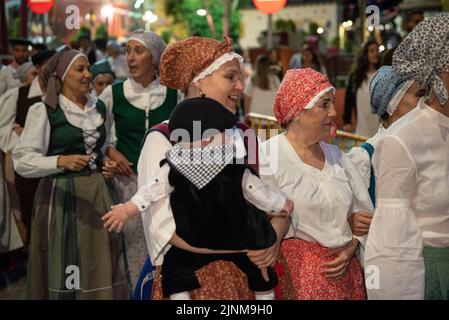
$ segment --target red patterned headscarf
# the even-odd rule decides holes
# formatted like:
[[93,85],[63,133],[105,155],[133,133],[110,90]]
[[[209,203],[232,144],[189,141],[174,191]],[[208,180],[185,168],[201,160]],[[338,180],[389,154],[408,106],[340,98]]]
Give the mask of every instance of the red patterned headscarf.
[[[331,91],[335,92],[335,88],[331,84],[326,76],[310,68],[304,69],[292,69],[287,71],[283,79],[275,98],[273,110],[277,120],[284,125],[288,124],[290,121],[302,111],[306,109],[311,109],[325,93]],[[332,130],[335,131],[335,126]]]
[[198,81],[210,74],[223,64],[236,58],[242,62],[242,57],[233,52],[232,41],[228,36],[221,42],[215,39],[200,37],[191,37],[184,40],[178,41],[168,46],[161,57],[160,66],[160,83],[168,87],[180,90],[186,93],[191,83]]

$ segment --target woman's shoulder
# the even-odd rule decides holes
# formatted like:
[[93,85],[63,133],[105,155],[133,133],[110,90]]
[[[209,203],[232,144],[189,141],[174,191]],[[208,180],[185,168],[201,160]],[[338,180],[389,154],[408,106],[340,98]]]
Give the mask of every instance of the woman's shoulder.
[[28,112],[45,112],[43,111],[47,112],[47,107],[44,102],[37,102],[32,105],[31,106]]

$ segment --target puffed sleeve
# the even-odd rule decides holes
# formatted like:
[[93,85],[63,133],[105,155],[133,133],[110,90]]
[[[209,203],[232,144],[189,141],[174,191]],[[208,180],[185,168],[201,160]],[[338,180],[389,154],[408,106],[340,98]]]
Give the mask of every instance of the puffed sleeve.
[[51,127],[48,120],[46,108],[44,104],[40,102],[35,104],[29,109],[24,129],[17,144],[12,153],[13,158],[14,168],[21,176],[28,178],[36,178],[43,177],[63,171],[57,168],[57,163],[58,155],[54,156],[46,156],[49,144]]
[[[175,231],[176,227],[170,204],[170,197],[165,197],[151,204],[149,209],[142,213],[142,220],[147,242],[148,251],[153,265],[161,265],[163,261],[163,256],[171,246],[169,242]],[[165,153],[172,148],[171,144],[161,133],[154,131],[149,134],[146,139],[138,162],[138,184],[139,188],[149,183],[156,176],[160,169],[160,161],[165,158]]]
[[424,299],[424,263],[422,255],[423,244],[419,227],[412,207],[412,203],[417,182],[417,170],[410,152],[398,137],[388,136],[380,141],[373,156],[373,164],[376,180],[376,210],[371,224],[365,249],[365,262],[368,299]]
[[[363,212],[373,214],[374,212],[374,208],[370,197],[368,191],[368,187],[365,185],[364,180],[360,174],[359,171],[349,157],[342,153],[342,163],[348,176],[349,181],[354,198],[351,212],[348,212],[348,215],[358,212]],[[363,263],[364,248],[366,244],[367,235],[363,236],[353,236],[359,241],[361,245],[361,249],[359,253],[359,258]]]
[[137,193],[132,197],[131,202],[136,205],[141,213],[149,208],[150,204],[160,200],[168,195],[173,191],[173,187],[170,186],[168,179],[169,167],[166,163],[161,169],[160,167],[159,173],[155,177],[151,178],[148,183],[140,187]]
[[352,162],[355,166],[360,174],[366,187],[366,189],[368,189],[370,184],[371,170],[371,163],[370,158],[368,152],[364,149],[360,147],[353,147],[348,153],[347,155]]
[[242,182],[242,186],[243,194],[246,200],[247,200],[261,210],[267,212],[271,214],[276,214],[280,212],[283,208],[285,204],[286,200],[285,195],[281,192],[271,187],[267,184],[263,182],[248,169],[246,169],[243,176]]
[[106,87],[98,98],[100,100],[105,104],[107,114],[105,124],[106,130],[108,133],[108,141],[106,141],[105,145],[115,146],[117,142],[117,140],[115,128],[114,116],[112,111],[113,103],[112,85],[108,85],[110,86]]

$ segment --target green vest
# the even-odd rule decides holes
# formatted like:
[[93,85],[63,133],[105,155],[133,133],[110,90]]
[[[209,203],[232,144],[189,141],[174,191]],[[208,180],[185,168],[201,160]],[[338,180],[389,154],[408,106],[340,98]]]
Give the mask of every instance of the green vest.
[[[137,173],[137,163],[140,155],[142,142],[147,129],[168,119],[172,110],[177,103],[177,91],[173,89],[167,88],[166,98],[163,104],[154,110],[150,110],[148,114],[143,110],[139,109],[131,104],[125,97],[123,87],[124,81],[112,85],[113,103],[112,110],[114,117],[115,126],[117,141],[116,149],[124,155],[129,162],[133,163],[132,168],[135,173]],[[148,127],[144,124],[148,118]]]
[[[58,104],[54,110],[46,104],[47,114],[51,129],[50,134],[50,142],[48,147],[47,156],[64,155],[71,155],[76,154],[85,155],[87,154],[85,146],[83,130],[69,123],[62,109]],[[103,157],[101,149],[105,142],[106,138],[106,130],[103,122],[96,130],[101,134],[92,153],[97,154],[95,161],[98,171],[102,171],[103,161]],[[59,173],[51,176],[54,177],[82,176],[91,174],[90,166],[86,166],[83,170],[76,172],[66,170],[65,172]],[[97,105],[97,109],[105,121],[106,118],[106,108]]]

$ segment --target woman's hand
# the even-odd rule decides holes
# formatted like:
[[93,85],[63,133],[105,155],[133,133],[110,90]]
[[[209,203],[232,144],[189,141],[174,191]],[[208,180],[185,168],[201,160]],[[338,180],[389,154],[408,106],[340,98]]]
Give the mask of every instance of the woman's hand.
[[250,260],[256,265],[260,268],[274,267],[276,261],[278,260],[280,252],[280,245],[281,241],[278,239],[272,246],[266,249],[256,250],[250,250],[247,254]]
[[289,199],[286,199],[286,201],[282,210],[281,209],[281,214],[283,217],[287,217],[290,216],[294,208],[294,202]]
[[59,155],[57,161],[57,167],[60,168],[64,168],[71,171],[80,171],[86,167],[91,157],[90,155]]
[[22,133],[24,129],[23,127],[16,123],[15,124],[13,130],[15,131],[18,136],[20,136]]
[[127,219],[138,214],[139,212],[137,207],[132,203],[128,201],[126,204],[119,204],[111,207],[112,210],[107,213],[102,217],[102,221],[105,221],[104,226],[110,232],[116,229],[117,233],[121,231],[125,222],[127,221]]
[[276,242],[270,247],[265,249],[257,250],[250,250],[247,254],[250,260],[256,265],[260,268],[273,267],[278,259],[280,254],[280,246],[281,242],[288,230],[291,220],[290,218],[275,217],[270,220],[275,230],[277,237]]
[[118,167],[118,173],[128,176],[132,175],[133,174],[132,167],[133,164],[127,160],[125,156],[113,147],[109,146],[106,151],[106,155],[112,160],[115,161]]
[[368,234],[369,229],[372,219],[372,214],[364,212],[358,211],[360,212],[356,212],[349,216],[347,220],[351,228],[352,233],[356,236],[363,236],[367,234]]
[[336,256],[334,257],[336,258],[331,261],[326,262],[322,264],[323,270],[325,277],[338,279],[342,278],[345,274],[349,265],[357,250],[359,245],[358,239],[353,238],[349,243],[339,248],[330,249],[326,257]]
[[106,180],[107,179],[112,179],[118,171],[118,166],[116,162],[112,160],[105,160],[104,163],[104,165],[102,169],[103,170],[102,172]]

